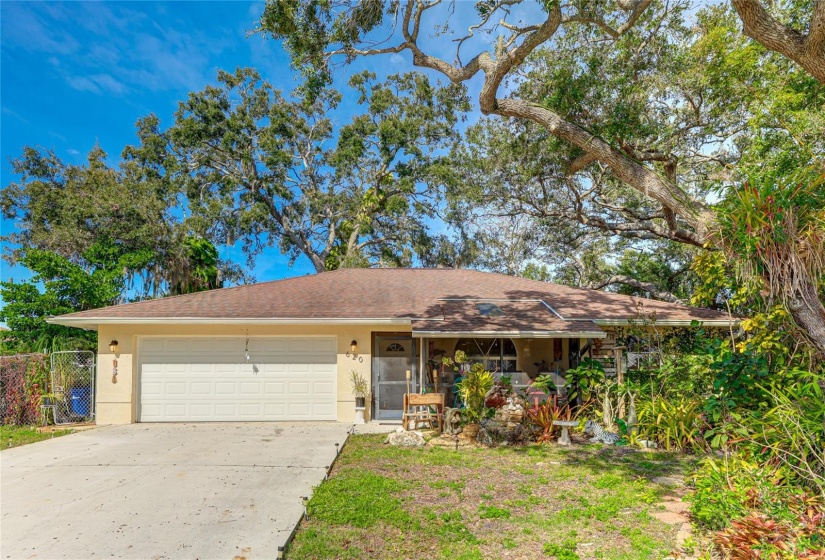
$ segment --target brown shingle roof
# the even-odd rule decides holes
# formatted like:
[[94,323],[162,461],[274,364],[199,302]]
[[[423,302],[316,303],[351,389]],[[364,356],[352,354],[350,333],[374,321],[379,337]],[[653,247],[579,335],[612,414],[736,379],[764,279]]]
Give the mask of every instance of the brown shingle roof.
[[[604,334],[591,321],[568,321],[560,319],[543,301],[533,300],[504,301],[500,300],[488,301],[475,299],[471,300],[439,300],[443,317],[438,320],[414,320],[412,324],[414,331],[421,333],[446,334],[471,332],[482,333],[552,333],[558,336],[580,336],[584,337]],[[478,307],[478,303],[494,303],[504,315],[498,316],[483,316]]]
[[[343,269],[337,271],[114,306],[60,316],[55,322],[68,324],[78,321],[92,323],[143,321],[173,322],[177,319],[287,320],[292,319],[392,319],[396,320],[435,319],[469,327],[477,324],[477,317],[467,305],[454,305],[448,301],[472,299],[509,300],[510,319],[521,317],[535,326],[541,324],[549,328],[571,328],[569,320],[625,321],[638,318],[641,312],[660,321],[728,321],[727,313],[594,290],[576,288],[498,274],[470,270],[438,269]],[[518,300],[533,302],[524,306],[513,302]],[[488,319],[485,324],[499,324]]]

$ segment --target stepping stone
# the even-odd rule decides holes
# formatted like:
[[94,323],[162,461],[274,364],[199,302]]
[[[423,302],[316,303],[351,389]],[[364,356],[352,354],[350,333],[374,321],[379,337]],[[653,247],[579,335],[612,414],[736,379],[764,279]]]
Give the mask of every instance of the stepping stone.
[[678,513],[667,511],[661,512],[655,512],[651,513],[651,516],[665,523],[672,525],[682,525],[689,521],[685,516]]
[[675,513],[683,514],[687,512],[689,508],[688,504],[680,500],[678,501],[666,501],[661,504],[667,511]]
[[654,483],[667,486],[671,486],[678,487],[683,486],[684,483],[682,479],[673,477],[668,477],[654,477],[652,480]]

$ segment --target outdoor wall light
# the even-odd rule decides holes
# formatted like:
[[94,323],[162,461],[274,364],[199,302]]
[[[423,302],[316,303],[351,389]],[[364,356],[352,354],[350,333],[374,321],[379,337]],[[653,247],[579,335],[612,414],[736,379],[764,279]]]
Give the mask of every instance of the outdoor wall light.
[[[118,362],[116,356],[112,363],[112,382],[115,383],[117,382],[118,366]],[[113,354],[117,354],[118,346],[118,340],[112,340],[109,345],[109,349]]]
[[358,346],[356,340],[352,340],[350,344],[350,348],[348,352],[347,350],[346,356],[363,363],[363,358],[358,355]]

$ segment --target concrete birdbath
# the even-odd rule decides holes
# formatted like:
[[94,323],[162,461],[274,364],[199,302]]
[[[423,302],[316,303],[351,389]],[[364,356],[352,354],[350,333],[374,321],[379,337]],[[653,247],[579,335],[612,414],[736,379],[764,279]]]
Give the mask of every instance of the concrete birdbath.
[[563,446],[567,446],[571,445],[571,442],[568,429],[569,428],[578,426],[579,422],[577,421],[565,421],[557,420],[553,422],[554,426],[558,426],[562,427],[562,431],[561,435],[558,440],[558,444]]

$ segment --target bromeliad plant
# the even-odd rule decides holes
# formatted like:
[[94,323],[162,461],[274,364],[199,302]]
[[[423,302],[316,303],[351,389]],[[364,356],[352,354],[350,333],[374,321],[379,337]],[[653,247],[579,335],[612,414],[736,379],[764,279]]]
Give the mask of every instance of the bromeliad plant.
[[536,406],[525,408],[526,420],[541,431],[536,441],[543,444],[552,440],[556,421],[575,421],[579,419],[586,410],[586,408],[580,407],[573,408],[568,404],[558,406],[558,397],[554,395]]
[[668,451],[675,449],[679,451],[684,451],[704,448],[704,443],[700,431],[701,410],[698,401],[686,399],[671,399],[658,398],[642,403],[639,408],[638,417],[640,432],[645,438],[656,441]]
[[718,226],[715,236],[720,246],[736,266],[739,277],[745,281],[755,280],[765,288],[771,299],[781,301],[799,327],[807,336],[808,342],[821,353],[825,355],[825,310],[821,280],[825,275],[825,176],[821,168],[805,169],[787,178],[752,179],[739,188],[731,191],[718,208]]

